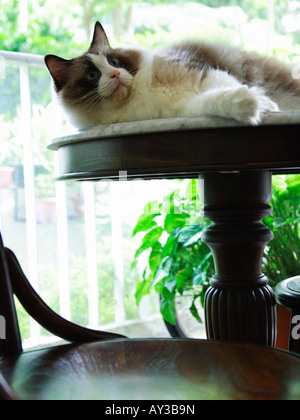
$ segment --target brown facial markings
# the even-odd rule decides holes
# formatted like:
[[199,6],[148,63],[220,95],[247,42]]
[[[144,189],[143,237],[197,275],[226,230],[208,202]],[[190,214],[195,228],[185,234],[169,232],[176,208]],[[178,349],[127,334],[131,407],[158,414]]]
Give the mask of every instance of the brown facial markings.
[[[91,59],[84,55],[74,60],[70,69],[70,78],[64,88],[63,93],[64,100],[70,103],[76,104],[81,107],[85,105],[91,104],[95,104],[96,102],[100,102],[100,98],[97,93],[97,88],[101,77],[101,73],[99,69],[95,66]],[[94,73],[96,76],[94,78],[88,77]]]
[[[69,73],[70,77],[63,90],[64,99],[70,103],[79,103],[80,98],[84,103],[85,97],[90,101],[89,93],[93,91],[97,88],[101,76],[101,72],[95,65],[89,56],[85,55],[73,60]],[[123,68],[129,72],[132,76],[136,75],[139,69],[140,61],[140,53],[137,51],[124,51],[120,49],[107,49],[104,53],[109,63],[114,62],[113,59],[117,60],[116,67]],[[87,77],[90,71],[98,72],[100,76],[92,80]],[[101,102],[100,96],[98,102]]]
[[123,68],[128,71],[131,75],[135,76],[139,69],[140,63],[140,53],[136,51],[126,51],[126,52],[121,49],[112,49],[106,53],[108,60],[115,58],[118,60],[120,69],[121,68]]

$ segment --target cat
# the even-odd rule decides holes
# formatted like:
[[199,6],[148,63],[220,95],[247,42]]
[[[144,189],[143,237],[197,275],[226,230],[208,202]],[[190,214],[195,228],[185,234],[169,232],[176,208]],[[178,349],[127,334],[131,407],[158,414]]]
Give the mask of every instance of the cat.
[[101,124],[176,117],[189,117],[212,116],[227,118],[255,125],[259,124],[264,113],[300,109],[300,82],[292,77],[292,69],[272,58],[263,57],[251,52],[243,52],[235,48],[213,43],[199,42],[184,42],[153,52],[138,48],[111,48],[108,38],[102,26],[98,21],[95,26],[93,39],[89,49],[85,54],[77,58],[68,60],[52,55],[45,56],[45,61],[54,81],[55,88],[63,106],[70,115],[74,125],[82,129]]

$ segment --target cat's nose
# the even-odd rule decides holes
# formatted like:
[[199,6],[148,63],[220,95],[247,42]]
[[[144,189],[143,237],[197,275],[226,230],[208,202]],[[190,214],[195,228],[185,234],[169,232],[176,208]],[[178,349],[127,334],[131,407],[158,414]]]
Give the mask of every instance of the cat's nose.
[[118,70],[114,70],[116,71],[113,71],[110,77],[111,78],[115,78],[119,79],[120,77],[120,72]]

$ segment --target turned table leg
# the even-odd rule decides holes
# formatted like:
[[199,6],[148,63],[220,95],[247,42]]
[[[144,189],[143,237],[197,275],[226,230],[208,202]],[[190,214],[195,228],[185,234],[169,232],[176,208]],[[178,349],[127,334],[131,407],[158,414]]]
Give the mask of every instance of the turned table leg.
[[270,172],[260,171],[251,172],[213,173],[207,173],[202,176],[204,189],[204,216],[213,222],[205,233],[203,240],[212,250],[215,263],[215,275],[211,281],[211,286],[207,292],[205,300],[206,326],[208,338],[224,341],[260,344],[274,347],[276,339],[276,306],[275,295],[268,283],[268,279],[261,273],[262,258],[265,247],[273,238],[272,232],[261,222],[272,210],[269,205],[272,195],[272,176]]

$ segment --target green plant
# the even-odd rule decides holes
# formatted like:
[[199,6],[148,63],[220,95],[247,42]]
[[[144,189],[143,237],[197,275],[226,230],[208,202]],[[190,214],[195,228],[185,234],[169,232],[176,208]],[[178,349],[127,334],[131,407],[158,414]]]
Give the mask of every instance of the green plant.
[[299,209],[300,199],[300,175],[291,175],[289,176],[275,176],[273,179],[273,197],[272,202],[273,210],[273,214],[265,219],[265,223],[274,233],[274,239],[266,249],[265,256],[263,260],[263,271],[268,276],[270,285],[274,287],[281,281],[287,278],[300,274],[300,261],[298,256],[300,248],[300,213]]
[[175,298],[177,293],[182,294],[189,290],[193,295],[190,311],[197,320],[201,322],[195,303],[198,298],[203,304],[205,293],[209,285],[209,279],[213,273],[213,258],[210,250],[200,239],[209,222],[200,215],[200,204],[198,200],[199,194],[196,180],[192,180],[188,183],[187,188],[175,190],[172,194],[164,198],[161,203],[156,202],[148,203],[144,209],[144,213],[139,219],[133,233],[134,237],[140,232],[145,232],[141,245],[136,252],[133,266],[135,267],[142,254],[148,253],[148,261],[143,273],[142,279],[138,282],[136,290],[136,300],[139,305],[143,296],[149,293],[153,289],[161,295],[161,312],[165,320],[172,324],[176,323]]
[[[135,267],[142,254],[147,253],[147,262],[141,280],[137,282],[136,293],[136,300],[138,305],[141,301],[142,297],[154,290],[161,295],[161,312],[165,320],[175,325],[176,319],[175,299],[176,295],[188,292],[192,295],[190,311],[197,321],[202,321],[198,313],[195,302],[199,299],[202,307],[204,303],[204,297],[209,284],[209,280],[214,272],[213,258],[209,249],[201,240],[202,234],[210,223],[200,215],[201,205],[197,200],[198,192],[196,180],[191,180],[186,189],[179,189],[163,199],[161,203],[148,203],[139,219],[133,232],[134,236],[143,231],[142,245],[137,249],[133,265]],[[266,249],[263,261],[263,272],[270,278],[270,286],[275,287],[282,279],[300,274],[300,263],[297,255],[300,248],[300,216],[299,211],[300,189],[300,175],[295,176],[275,176],[273,180],[273,214],[265,219],[265,223],[273,230],[275,237]]]

